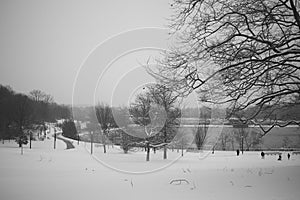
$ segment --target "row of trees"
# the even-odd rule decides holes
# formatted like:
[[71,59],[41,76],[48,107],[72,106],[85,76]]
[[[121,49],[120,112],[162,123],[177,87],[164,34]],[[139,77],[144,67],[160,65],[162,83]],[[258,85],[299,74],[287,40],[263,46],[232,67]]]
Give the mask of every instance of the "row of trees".
[[[244,124],[239,121],[237,122],[231,122],[231,124],[234,127],[222,128],[220,135],[217,134],[218,128],[215,128],[215,130],[210,130],[210,133],[218,135],[214,140],[210,142],[214,150],[227,150],[229,149],[234,150],[235,148],[242,149],[250,150],[250,148],[259,148],[259,145],[262,143],[263,135],[260,130],[255,129],[251,128]],[[203,116],[203,123],[199,122],[198,126],[194,130],[194,143],[199,151],[209,142],[207,142],[211,136],[209,133],[209,127],[211,116],[211,112],[205,112],[200,116]]]
[[[113,108],[106,104],[98,104],[95,108],[95,117],[90,114],[90,124],[88,128],[91,131],[99,133],[101,142],[104,148],[104,153],[106,153],[106,146],[108,139],[115,143],[113,136],[117,136],[121,139],[120,143],[125,153],[132,147],[144,147],[147,153],[146,160],[149,161],[150,157],[150,149],[164,148],[163,158],[167,160],[167,145],[171,142],[175,135],[179,124],[179,119],[181,115],[180,109],[177,107],[178,103],[176,93],[170,89],[160,84],[155,84],[144,87],[142,92],[136,95],[135,98],[128,108],[125,107],[121,108]],[[97,120],[96,124],[94,118]]]
[[[190,139],[185,137],[189,137],[186,133],[182,133],[183,129],[179,130],[179,126],[181,122],[181,111],[178,107],[178,94],[165,86],[159,84],[155,84],[143,88],[142,92],[136,95],[128,108],[113,108],[106,104],[98,104],[95,108],[95,114],[96,120],[90,120],[90,123],[94,121],[94,125],[89,124],[88,129],[94,132],[93,140],[103,143],[104,154],[106,151],[106,146],[109,142],[122,145],[121,146],[126,154],[131,147],[144,147],[146,152],[146,160],[150,160],[150,153],[151,147],[154,151],[159,148],[163,148],[163,158],[167,160],[167,147],[178,148],[188,148],[193,141],[200,151],[207,142],[208,136],[208,129],[211,119],[212,112],[210,108],[206,107],[192,109],[194,112],[199,111],[196,115],[200,121],[197,127],[193,132],[194,138]],[[219,149],[226,149],[230,140],[232,144],[237,142],[240,146],[237,148],[241,148],[242,137],[246,148],[254,147],[260,143],[262,135],[257,132],[257,134],[247,132],[237,129],[231,134],[226,134],[222,133],[214,148]],[[90,113],[88,116],[92,116]]]
[[243,149],[248,150],[255,148],[259,148],[259,146],[262,142],[263,138],[259,130],[247,130],[244,128],[236,128],[235,130],[229,133],[223,132],[220,135],[215,147],[215,149],[224,150],[235,150],[235,148],[243,150]]
[[70,118],[70,111],[68,107],[56,104],[51,96],[41,91],[37,90],[33,90],[27,95],[19,93],[14,92],[11,88],[0,85],[0,133],[2,139],[9,138],[17,138],[19,145],[21,145],[27,141],[28,130],[44,127],[44,122],[55,122],[56,119],[66,118]]

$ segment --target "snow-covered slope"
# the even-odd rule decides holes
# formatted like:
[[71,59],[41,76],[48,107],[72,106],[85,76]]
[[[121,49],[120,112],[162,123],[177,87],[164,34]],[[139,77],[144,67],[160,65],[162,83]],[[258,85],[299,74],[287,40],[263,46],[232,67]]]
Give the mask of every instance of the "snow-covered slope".
[[[300,195],[300,155],[293,155],[289,161],[284,153],[283,160],[278,162],[276,156],[267,156],[264,160],[260,158],[259,152],[246,152],[241,156],[237,157],[234,152],[217,152],[213,155],[209,152],[197,153],[185,153],[181,159],[180,152],[168,150],[169,160],[162,160],[162,151],[152,152],[150,162],[145,162],[145,152],[131,152],[125,155],[118,147],[110,147],[107,154],[103,154],[101,146],[95,145],[93,157],[89,153],[90,145],[83,143],[79,145],[74,141],[75,149],[65,150],[65,145],[62,140],[57,140],[57,148],[53,150],[53,137],[42,141],[34,141],[31,149],[24,147],[24,155],[20,155],[20,151],[15,142],[0,144],[0,200],[35,200],[72,199],[70,200],[93,199],[173,199],[223,199],[250,199],[281,199],[298,200]],[[155,170],[151,173],[142,173],[142,172]],[[126,173],[120,171],[133,172]]]

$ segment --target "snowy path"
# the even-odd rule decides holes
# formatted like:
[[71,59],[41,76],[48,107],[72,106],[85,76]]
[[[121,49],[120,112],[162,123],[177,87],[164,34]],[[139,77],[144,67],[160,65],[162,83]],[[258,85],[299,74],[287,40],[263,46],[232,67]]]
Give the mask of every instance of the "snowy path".
[[[86,149],[88,149],[88,144],[80,144],[74,143],[75,149],[65,150],[65,143],[57,139],[57,148],[53,150],[53,137],[44,141],[34,141],[32,150],[25,146],[24,155],[20,155],[20,150],[14,142],[0,144],[0,199],[7,200],[33,200],[38,199],[42,200],[65,199],[77,200],[82,199],[169,199],[223,199],[252,199],[281,199],[298,200],[300,195],[300,156],[294,156],[288,161],[284,154],[281,162],[277,161],[275,156],[268,156],[265,160],[259,159],[259,152],[247,152],[244,156],[236,157],[234,152],[218,152],[200,161],[196,153],[188,153],[174,164],[167,168],[153,173],[138,175],[122,173],[112,170],[102,165],[90,156]],[[148,163],[144,162],[144,152],[125,155],[115,148],[108,149],[108,153],[104,155],[101,147],[95,147],[95,156],[99,159],[121,169],[134,170],[140,170],[144,167],[154,168],[163,164],[161,151],[151,155],[152,160]],[[183,182],[179,185],[169,183],[177,178],[187,180],[189,184]],[[169,157],[174,158],[179,154],[169,151]]]

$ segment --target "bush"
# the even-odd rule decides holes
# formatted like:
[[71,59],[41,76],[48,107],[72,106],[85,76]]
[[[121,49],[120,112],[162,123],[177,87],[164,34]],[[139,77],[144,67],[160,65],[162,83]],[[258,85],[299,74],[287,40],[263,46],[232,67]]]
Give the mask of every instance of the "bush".
[[19,148],[20,147],[23,145],[24,145],[28,144],[28,140],[27,136],[23,135],[16,137],[15,141],[19,144]]
[[73,139],[77,139],[77,130],[75,124],[73,120],[67,120],[63,122],[62,127],[62,135],[69,138]]
[[207,139],[207,127],[203,126],[205,127],[202,127],[198,126],[195,132],[195,136],[194,140],[198,150],[202,150],[203,147]]
[[132,136],[129,135],[123,131],[122,130],[121,137],[121,148],[123,149],[124,153],[128,153],[128,152],[133,146],[132,140]]

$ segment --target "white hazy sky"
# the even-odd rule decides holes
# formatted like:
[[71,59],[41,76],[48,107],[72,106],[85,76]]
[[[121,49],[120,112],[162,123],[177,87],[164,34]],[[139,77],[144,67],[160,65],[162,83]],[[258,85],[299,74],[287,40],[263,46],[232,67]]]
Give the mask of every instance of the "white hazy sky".
[[[101,79],[99,82],[99,75],[105,68],[109,61],[104,62],[106,66],[102,66],[103,61],[91,61],[88,59],[83,63],[92,49],[110,37],[124,31],[144,27],[166,27],[167,23],[167,18],[172,14],[169,4],[170,0],[116,0],[112,1],[96,0],[34,0],[0,0],[0,84],[9,85],[16,91],[26,93],[34,89],[39,89],[54,96],[57,103],[71,104],[72,100],[72,93],[74,81],[78,70],[83,62],[82,68],[88,69],[86,63],[94,62],[93,65],[98,65],[98,79],[93,81],[101,85]],[[90,104],[95,100],[91,98],[91,94],[85,94],[82,89],[76,95],[75,103],[82,104]],[[106,57],[105,51],[109,48],[120,49],[115,45],[109,43],[108,47],[102,47],[102,50],[94,54],[98,56]],[[155,46],[161,46],[155,44],[154,38],[149,39],[151,44],[144,44],[140,41],[133,48],[137,48],[142,45]],[[105,83],[100,87],[93,82],[93,91],[102,87],[106,87],[109,83]],[[127,57],[139,62],[145,60],[145,57],[141,56],[140,60],[131,55]],[[137,33],[136,39],[140,37],[144,40],[148,40],[143,33]],[[89,82],[89,77],[82,76],[80,82]],[[121,67],[121,58],[115,64],[114,68]],[[123,103],[120,97],[115,97],[119,100],[118,104],[126,103],[126,97]],[[124,74],[114,78],[120,82]],[[157,41],[160,42],[162,33],[158,33]],[[125,36],[118,45],[123,45],[122,41],[126,40]],[[121,53],[116,51],[113,58]],[[85,88],[82,84],[77,88]],[[112,88],[120,88],[117,84]],[[126,82],[121,85],[131,85]],[[128,72],[131,72],[133,68],[129,68]],[[140,76],[134,77],[137,81]],[[131,47],[124,49],[129,51]],[[91,69],[90,74],[95,73]],[[132,67],[137,64],[131,63]],[[125,63],[126,58],[123,58]]]

